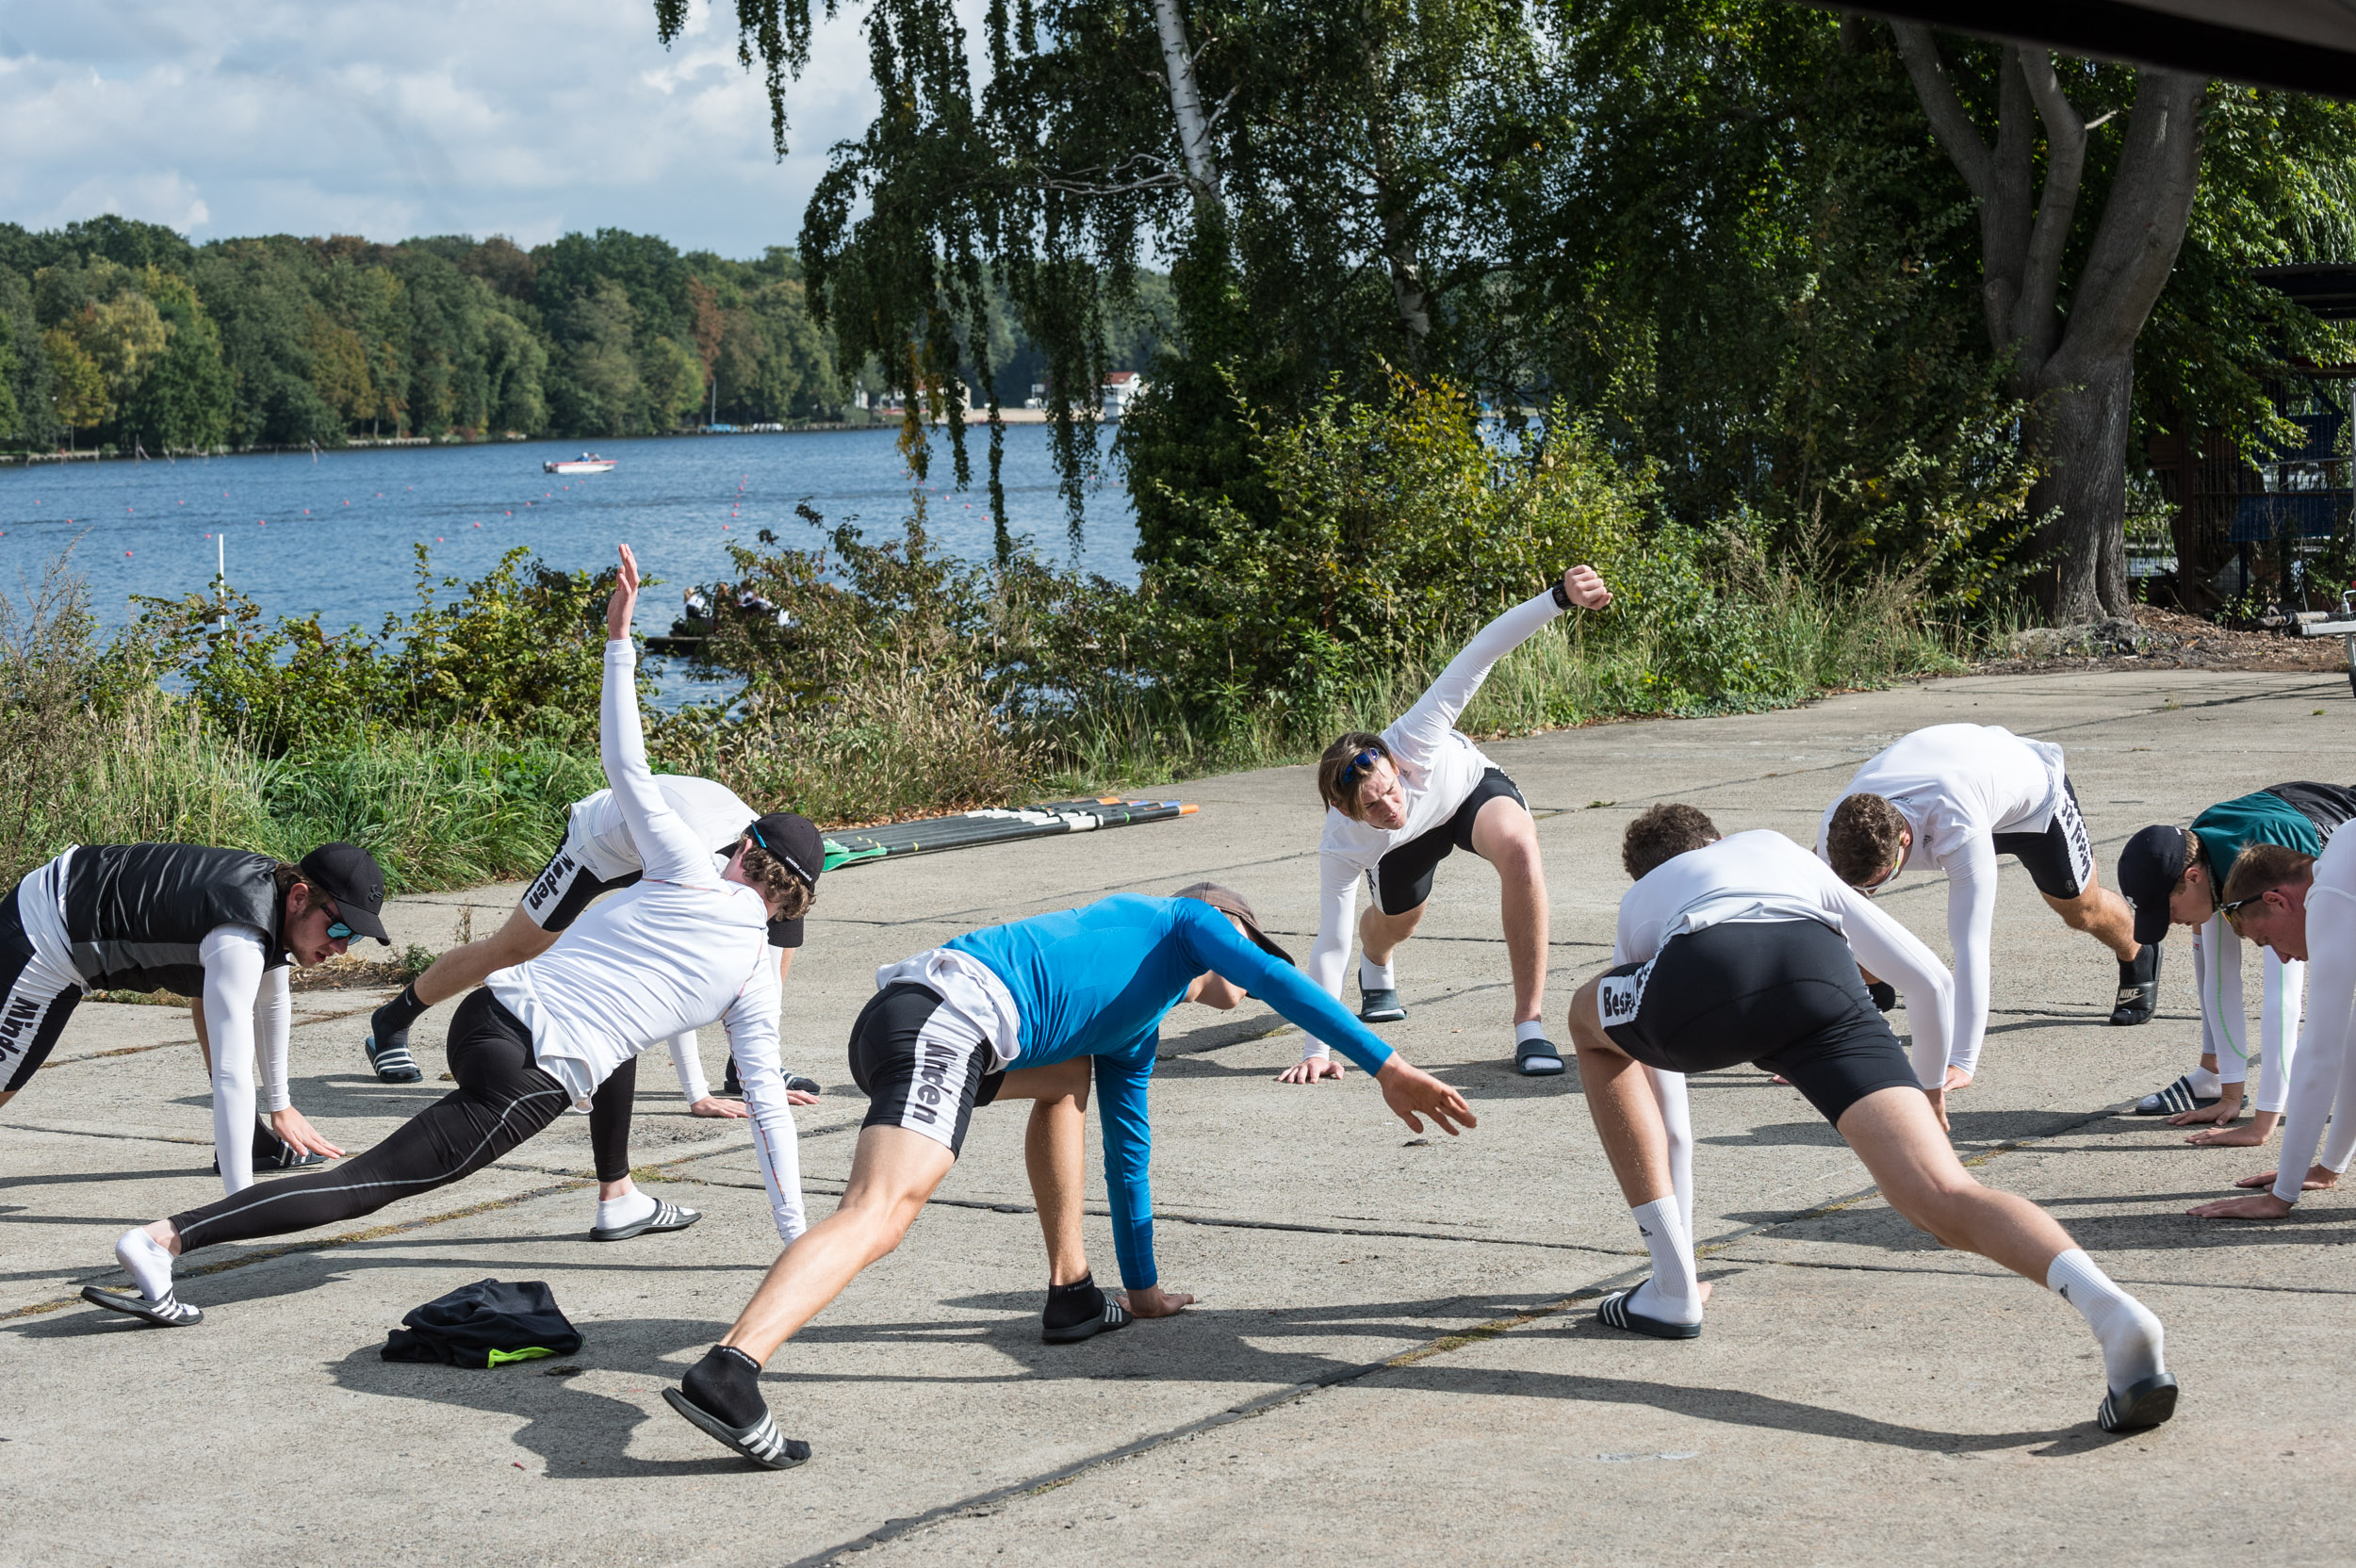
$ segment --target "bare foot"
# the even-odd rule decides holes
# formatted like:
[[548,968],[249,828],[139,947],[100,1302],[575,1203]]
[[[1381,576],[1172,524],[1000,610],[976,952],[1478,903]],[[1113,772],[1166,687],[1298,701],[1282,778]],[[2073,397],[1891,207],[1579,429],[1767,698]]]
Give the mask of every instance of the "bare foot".
[[2236,1198],[2222,1199],[2198,1205],[2185,1212],[2193,1217],[2270,1220],[2285,1217],[2292,1212],[2292,1206],[2267,1192]]
[[[2313,1166],[2302,1183],[2302,1190],[2326,1190],[2335,1187],[2340,1180],[2338,1174],[2320,1165]],[[2244,1188],[2271,1188],[2279,1177],[2279,1168],[2237,1181],[2234,1185]]]
[[1942,1087],[1943,1091],[1950,1092],[1970,1087],[1973,1081],[1973,1074],[1951,1064],[1947,1069]]
[[2227,1125],[2240,1114],[2241,1101],[2220,1099],[2216,1104],[2172,1115],[2167,1119],[2170,1126],[2189,1126],[2209,1124]]

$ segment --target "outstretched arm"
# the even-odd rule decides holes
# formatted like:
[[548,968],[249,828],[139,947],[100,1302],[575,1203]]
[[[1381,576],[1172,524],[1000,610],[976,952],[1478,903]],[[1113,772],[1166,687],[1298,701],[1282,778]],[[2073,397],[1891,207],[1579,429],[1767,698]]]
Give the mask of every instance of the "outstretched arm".
[[[1951,946],[1955,954],[1954,996],[1948,1063],[1967,1074],[1975,1074],[1987,1027],[1991,989],[1990,953],[1998,873],[1992,840],[1986,832],[1974,832],[1961,861],[1949,867],[1948,922]],[[1894,984],[1896,980],[1869,960],[1866,966]],[[1915,1017],[1909,1001],[1909,1019]]]
[[648,879],[693,887],[715,887],[721,882],[709,848],[677,813],[658,790],[646,760],[635,684],[635,655],[630,629],[640,579],[631,551],[623,544],[615,591],[609,602],[600,724],[601,761],[616,805],[620,808]]
[[1495,664],[1563,612],[1567,605],[1591,610],[1603,608],[1613,596],[1592,567],[1579,564],[1564,571],[1557,591],[1556,585],[1497,616],[1474,636],[1396,727],[1396,735],[1416,762],[1439,743],[1475,695]]
[[1927,1092],[1939,1092],[1951,1056],[1950,1024],[1955,1009],[1951,976],[1933,953],[1912,933],[1859,892],[1843,887],[1839,895],[1843,930],[1856,956],[1867,970],[1895,987],[1904,996],[1914,1038],[1912,1062],[1919,1081]]
[[1374,1076],[1388,1106],[1415,1132],[1422,1132],[1424,1117],[1451,1135],[1478,1121],[1458,1091],[1410,1064],[1290,965],[1271,956],[1242,937],[1228,918],[1204,905],[1182,928],[1196,971],[1208,970],[1263,1000],[1285,1019],[1323,1040]]
[[797,1131],[788,1100],[778,1045],[777,1025],[780,996],[776,969],[765,952],[749,981],[721,1019],[745,1093],[754,1136],[756,1157],[772,1204],[773,1219],[780,1241],[790,1246],[808,1227],[799,1168]]
[[[1305,967],[1308,979],[1329,996],[1338,1000],[1344,988],[1357,902],[1358,875],[1353,868],[1337,856],[1320,852],[1319,929]],[[1284,1083],[1314,1083],[1326,1076],[1339,1077],[1341,1069],[1330,1061],[1328,1045],[1313,1034],[1305,1037],[1302,1060],[1280,1076]]]

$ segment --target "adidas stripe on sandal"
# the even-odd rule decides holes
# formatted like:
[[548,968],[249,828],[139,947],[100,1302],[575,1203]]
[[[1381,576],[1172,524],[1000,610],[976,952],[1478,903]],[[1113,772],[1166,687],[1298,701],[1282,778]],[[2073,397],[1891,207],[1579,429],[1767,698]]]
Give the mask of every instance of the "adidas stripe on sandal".
[[739,1429],[694,1403],[678,1388],[665,1388],[663,1395],[673,1409],[696,1427],[763,1468],[777,1470],[791,1468],[808,1461],[811,1452],[809,1443],[784,1437],[776,1425],[773,1414],[765,1411],[757,1424]]
[[151,1301],[140,1294],[108,1291],[90,1284],[80,1292],[82,1298],[92,1305],[142,1319],[154,1326],[166,1327],[190,1326],[202,1321],[203,1312],[191,1304],[177,1302],[175,1294],[168,1293],[160,1301]]

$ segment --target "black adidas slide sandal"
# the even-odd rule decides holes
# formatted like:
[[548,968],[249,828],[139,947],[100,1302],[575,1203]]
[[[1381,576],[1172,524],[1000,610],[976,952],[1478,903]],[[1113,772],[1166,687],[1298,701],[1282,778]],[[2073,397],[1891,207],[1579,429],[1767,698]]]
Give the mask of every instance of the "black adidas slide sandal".
[[816,1096],[823,1095],[822,1086],[815,1080],[802,1075],[790,1074],[786,1077],[785,1086],[788,1092],[799,1092]]
[[2136,1381],[2121,1392],[2108,1393],[2098,1411],[2098,1426],[2106,1432],[2135,1431],[2158,1427],[2173,1415],[2180,1389],[2175,1377],[2163,1373]]
[[1557,1048],[1544,1037],[1532,1037],[1517,1041],[1514,1050],[1514,1059],[1517,1071],[1524,1076],[1551,1076],[1565,1072],[1565,1064]]
[[741,1429],[698,1407],[679,1389],[665,1388],[663,1395],[673,1409],[700,1429],[764,1469],[785,1470],[805,1462],[812,1453],[808,1442],[782,1437],[771,1413],[764,1412],[758,1423]]
[[2221,1095],[2197,1096],[2188,1074],[2180,1077],[2165,1088],[2140,1100],[2132,1113],[2138,1116],[2158,1116],[2178,1114],[2209,1107],[2218,1102]]
[[175,1295],[169,1294],[160,1301],[151,1301],[141,1295],[107,1291],[92,1285],[84,1287],[80,1294],[84,1300],[93,1305],[138,1318],[156,1327],[192,1326],[203,1319],[202,1310],[190,1304],[177,1302]]
[[1362,1004],[1357,1016],[1365,1023],[1390,1022],[1403,1021],[1407,1014],[1395,989],[1378,988],[1371,990],[1362,990]]
[[414,1084],[421,1081],[423,1076],[409,1049],[405,1031],[381,1047],[372,1034],[364,1040],[364,1051],[371,1067],[381,1081],[389,1084]]
[[1106,1295],[1100,1315],[1073,1324],[1057,1327],[1042,1327],[1042,1342],[1052,1344],[1070,1344],[1083,1341],[1099,1333],[1121,1329],[1134,1321],[1133,1315],[1123,1306]]
[[1671,1322],[1632,1312],[1628,1303],[1640,1285],[1607,1295],[1597,1304],[1596,1317],[1605,1327],[1667,1340],[1686,1340],[1699,1337],[1702,1331],[1701,1323],[1683,1324]]
[[592,1241],[614,1242],[630,1239],[644,1233],[682,1230],[699,1221],[702,1217],[699,1211],[665,1200],[658,1200],[655,1210],[646,1217],[624,1226],[594,1229],[590,1233]]

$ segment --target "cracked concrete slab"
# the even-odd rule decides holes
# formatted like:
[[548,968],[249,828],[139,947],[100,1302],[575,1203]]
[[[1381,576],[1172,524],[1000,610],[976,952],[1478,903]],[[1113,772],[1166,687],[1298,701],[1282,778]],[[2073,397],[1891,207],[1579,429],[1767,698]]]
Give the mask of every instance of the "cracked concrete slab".
[[[2061,928],[2015,869],[2001,880],[1992,1034],[1979,1083],[1954,1102],[1956,1142],[1985,1179],[2044,1202],[2165,1317],[2186,1403],[2169,1429],[2123,1443],[2092,1432],[2098,1363],[2075,1315],[2039,1290],[1911,1233],[1796,1094],[1746,1069],[1696,1081],[1698,1227],[1719,1293],[1701,1341],[1666,1346],[1599,1331],[1585,1301],[1646,1266],[1579,1102],[1577,1080],[1513,1076],[1494,879],[1462,855],[1442,865],[1429,919],[1399,960],[1410,1018],[1384,1035],[1465,1092],[1482,1119],[1464,1139],[1412,1139],[1357,1074],[1309,1089],[1272,1083],[1301,1037],[1263,1009],[1171,1017],[1153,1089],[1161,1271],[1199,1306],[1069,1350],[1037,1343],[1041,1261],[1012,1107],[978,1112],[965,1157],[914,1233],[773,1363],[765,1392],[818,1457],[788,1475],[754,1474],[670,1414],[659,1394],[731,1317],[775,1250],[744,1125],[692,1119],[660,1057],[641,1070],[636,1158],[709,1217],[681,1235],[592,1245],[585,1124],[570,1118],[474,1180],[334,1233],[201,1255],[182,1292],[209,1314],[194,1331],[151,1331],[74,1303],[80,1283],[119,1280],[106,1248],[123,1224],[210,1197],[209,1107],[185,1012],[89,1004],[0,1129],[0,1446],[14,1504],[0,1560],[249,1560],[259,1544],[299,1561],[498,1554],[527,1561],[803,1562],[859,1552],[1019,1560],[1175,1549],[1199,1561],[1459,1557],[1515,1560],[1775,1560],[2142,1558],[2231,1472],[2266,1501],[2211,1520],[2204,1539],[2248,1561],[2336,1560],[2337,1388],[2348,1357],[2349,1198],[2323,1193],[2278,1229],[2198,1224],[2181,1210],[2271,1162],[2265,1151],[2202,1151],[2121,1108],[2184,1069],[2198,1044],[2186,954],[2172,954],[2157,1021],[2110,1030],[2108,957]],[[1850,769],[1902,731],[1948,719],[1996,723],[2062,743],[2105,868],[2135,829],[2282,778],[2356,778],[2348,689],[2339,678],[2155,673],[1950,680],[1770,714],[1609,727],[1489,744],[1539,811],[1553,921],[1548,1017],[1609,955],[1624,823],[1650,800],[1691,799],[1726,827],[1775,826],[1805,840]],[[1313,936],[1317,809],[1306,768],[1209,778],[1166,792],[1203,807],[1186,821],[850,869],[830,877],[787,992],[786,1062],[828,1088],[799,1119],[813,1212],[841,1191],[859,1115],[842,1044],[878,967],[977,923],[1214,876],[1247,893],[1283,940]],[[567,1364],[477,1373],[382,1363],[376,1347],[409,1307],[483,1275],[548,1279],[589,1341]],[[365,1147],[441,1091],[443,1007],[415,1032],[425,1084],[379,1086],[359,1057],[370,993],[306,993],[293,1050],[296,1102],[346,1148]],[[436,947],[505,918],[515,887],[400,900],[387,915],[397,940]],[[1944,891],[1933,877],[1892,889],[1887,906],[1944,954]],[[1113,1273],[1100,1203],[1088,1233],[1104,1276]]]

